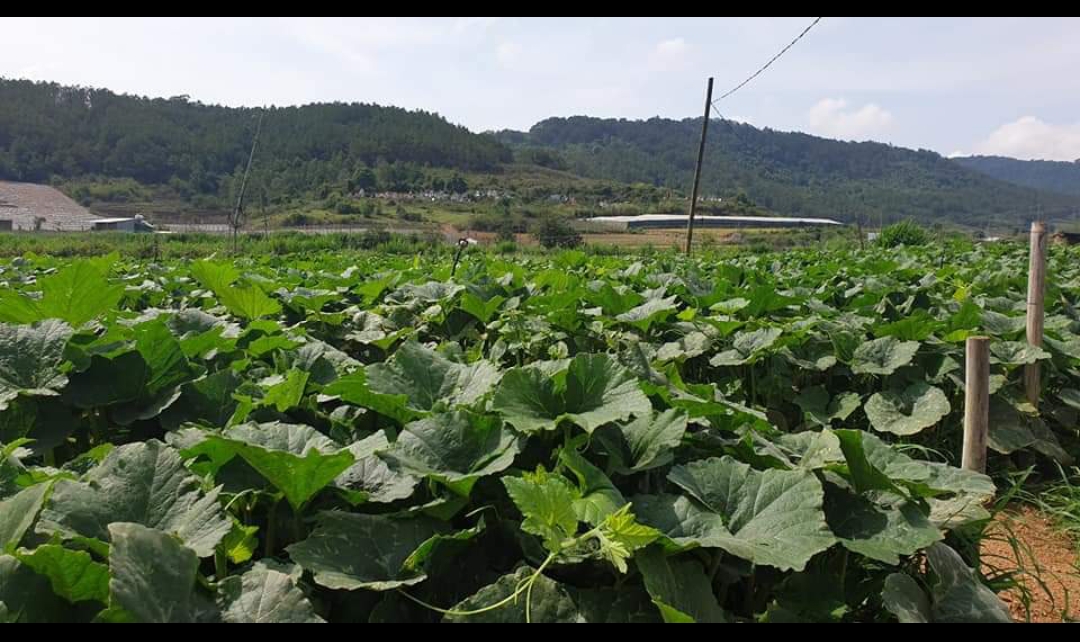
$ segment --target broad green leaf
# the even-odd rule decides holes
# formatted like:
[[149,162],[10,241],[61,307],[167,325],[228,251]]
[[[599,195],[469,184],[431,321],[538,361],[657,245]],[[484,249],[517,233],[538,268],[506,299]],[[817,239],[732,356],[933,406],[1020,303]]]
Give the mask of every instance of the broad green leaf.
[[425,580],[426,576],[422,571],[405,569],[405,563],[417,548],[434,535],[446,529],[441,523],[424,517],[404,518],[334,512],[323,512],[318,515],[318,526],[309,538],[287,548],[290,558],[305,570],[313,573],[315,582],[324,587],[336,590],[357,590],[386,591],[417,584]]
[[303,397],[308,380],[309,374],[301,370],[293,369],[288,372],[283,381],[276,384],[268,390],[262,401],[263,405],[272,406],[279,412],[285,412],[299,405]]
[[387,302],[394,304],[406,304],[419,302],[426,304],[436,304],[452,298],[466,289],[464,286],[454,283],[434,281],[430,281],[422,284],[407,283],[399,287],[387,296]]
[[603,424],[625,420],[632,416],[650,412],[651,404],[641,389],[635,375],[606,354],[582,354],[572,358],[563,383],[534,368],[519,368],[508,371],[499,386],[492,401],[492,408],[503,415],[506,421],[522,432],[530,433],[545,430],[554,430],[562,420],[570,421],[590,433]]
[[616,316],[616,320],[637,327],[647,333],[654,323],[661,322],[677,310],[677,297],[651,299],[636,307]]
[[249,355],[260,358],[275,352],[276,351],[284,351],[296,349],[300,344],[284,335],[280,334],[262,336],[248,344],[246,349]]
[[233,395],[242,383],[242,379],[230,369],[225,369],[183,385],[179,399],[161,414],[160,420],[167,429],[175,429],[184,423],[196,423],[216,428],[225,427],[236,410],[238,403]]
[[309,383],[314,383],[325,386],[350,373],[359,368],[361,364],[347,354],[324,342],[309,338],[298,350],[291,350],[279,353],[278,358],[282,366],[303,371],[309,373]]
[[794,401],[802,410],[806,419],[813,423],[826,428],[834,421],[845,421],[860,405],[860,399],[858,394],[853,392],[844,392],[832,398],[823,386],[815,386],[803,390]]
[[5,411],[10,403],[20,396],[56,396],[69,380],[59,369],[64,360],[64,349],[72,333],[72,328],[62,322],[49,320],[33,326],[0,324],[0,412]]
[[324,388],[324,394],[340,397],[344,402],[372,410],[404,424],[424,414],[407,407],[410,402],[408,394],[384,394],[376,392],[370,387],[365,370],[359,370],[340,378]]
[[799,303],[801,299],[780,293],[775,285],[770,283],[761,283],[745,294],[750,303],[739,311],[740,315],[749,318],[756,318],[771,312],[781,310],[789,306]]
[[67,549],[56,545],[44,545],[28,552],[21,552],[16,556],[25,565],[48,579],[55,594],[72,603],[87,601],[96,601],[107,605],[109,596],[109,574],[108,567],[94,561],[89,553]]
[[[844,456],[844,467],[828,466],[830,470],[844,476],[859,494],[875,491],[890,491],[902,496],[901,492],[887,473],[875,464],[883,465],[887,469],[896,461],[889,456],[893,451],[890,447],[866,432],[853,430],[838,430],[834,432],[825,432],[821,435],[834,435]],[[923,472],[919,479],[926,479],[930,473]]]
[[[840,581],[843,574],[847,556],[837,556],[828,558],[824,558],[803,573],[789,575],[773,592],[775,600],[769,607],[763,621],[771,623],[788,621],[793,622],[841,622],[852,610],[848,603],[846,582]],[[862,598],[861,593],[850,600],[854,602]]]
[[894,337],[888,336],[862,343],[855,349],[851,361],[852,370],[857,374],[889,375],[894,373],[897,369],[910,363],[919,349],[920,345],[917,341],[902,341]]
[[977,573],[966,565],[958,553],[944,544],[938,543],[927,549],[927,560],[938,580],[932,591],[932,612],[935,623],[1008,623],[1012,621],[1007,607],[996,595],[979,580]]
[[413,571],[424,570],[441,561],[450,561],[473,541],[485,528],[483,521],[473,528],[447,533],[437,533],[429,538],[415,550],[406,560],[403,565],[406,570]]
[[1008,454],[1030,447],[1035,441],[1035,436],[1030,427],[1033,418],[1022,413],[1006,400],[996,397],[990,399],[988,446],[997,453]]
[[545,430],[555,430],[565,408],[563,393],[556,380],[546,375],[538,368],[529,367],[513,369],[505,373],[492,400],[492,408],[503,415],[507,422],[519,430],[527,433]]
[[491,319],[502,304],[506,301],[505,297],[497,295],[491,297],[485,300],[470,292],[466,292],[462,297],[458,307],[475,317],[482,323],[487,324]]
[[276,315],[281,312],[281,303],[264,293],[262,289],[254,285],[249,285],[242,287],[229,287],[215,293],[220,301],[231,313],[251,321],[265,317]]
[[379,503],[389,503],[410,497],[421,479],[391,468],[375,453],[386,449],[389,443],[384,432],[380,431],[369,437],[348,447],[349,452],[353,454],[355,462],[335,479],[334,484],[352,504],[360,504],[368,502]]
[[521,527],[524,531],[540,537],[549,551],[559,552],[564,541],[576,534],[579,522],[579,518],[574,508],[574,502],[581,497],[579,492],[563,477],[538,471],[519,478],[513,477],[503,477],[502,482],[511,498],[524,518]]
[[931,609],[929,599],[917,582],[910,576],[899,573],[893,573],[886,578],[882,592],[882,600],[884,607],[898,619],[899,623],[921,623],[926,624],[932,621]]
[[58,481],[36,530],[45,533],[57,533],[67,539],[81,536],[108,541],[110,523],[131,522],[154,528],[177,537],[201,557],[209,557],[231,528],[218,502],[219,488],[206,493],[200,492],[201,480],[189,473],[177,451],[153,440],[118,447],[78,482]]
[[621,474],[628,475],[666,465],[674,459],[673,451],[681,442],[687,427],[687,416],[685,412],[677,409],[669,409],[661,413],[652,412],[640,415],[631,422],[618,425],[622,439],[611,447],[610,452],[615,470]]
[[419,477],[427,477],[460,487],[466,491],[476,479],[503,471],[512,464],[521,447],[523,439],[504,429],[502,420],[465,411],[456,411],[449,413],[441,413],[406,425],[394,443],[380,453],[380,457],[387,461],[392,468]]
[[481,361],[467,365],[457,363],[411,340],[401,345],[390,360],[384,363],[369,365],[366,370],[368,387],[373,392],[384,395],[402,395],[408,398],[406,405],[411,410],[418,412],[429,412],[441,406],[471,405],[492,390],[499,379],[499,369],[491,362]]
[[[533,584],[529,603],[530,621],[534,623],[584,623],[586,620],[566,587],[542,575]],[[533,574],[533,568],[523,567],[512,574],[507,575],[451,608],[453,612],[472,612],[482,610],[506,599],[514,593],[519,585]],[[443,621],[447,623],[526,623],[526,598],[523,593],[518,599],[498,608],[473,615],[447,615]]]
[[196,621],[195,582],[199,563],[197,554],[164,532],[133,523],[114,523],[109,526],[109,533],[112,544],[109,560],[110,582],[110,606],[122,609],[142,623],[183,623]]
[[188,269],[203,287],[216,293],[227,290],[241,275],[232,263],[207,260],[192,262]]
[[927,428],[935,425],[949,414],[951,407],[947,397],[940,389],[920,381],[901,391],[888,391],[876,393],[869,398],[864,407],[865,412],[875,430],[905,436],[916,434]]
[[297,586],[293,577],[264,562],[258,562],[253,568],[242,575],[229,577],[220,586],[219,604],[221,608],[223,623],[292,623],[307,624],[325,622],[315,612],[309,600]]
[[677,360],[683,360],[699,356],[706,353],[712,347],[712,339],[703,332],[694,331],[686,334],[677,340],[663,344],[657,351],[656,360],[662,362]]
[[786,360],[802,369],[823,372],[827,371],[837,363],[837,358],[834,352],[834,346],[830,343],[809,342],[797,347],[784,347],[778,351]]
[[644,302],[644,298],[639,294],[628,287],[622,286],[617,289],[607,282],[599,290],[589,294],[590,301],[594,304],[600,306],[606,315],[614,317],[622,314]]
[[573,507],[578,519],[593,526],[597,526],[624,506],[626,502],[621,493],[604,473],[571,448],[564,448],[559,454],[559,462],[574,474],[578,482],[580,497],[573,502]]
[[671,623],[722,623],[726,621],[724,613],[712,591],[710,580],[701,564],[690,558],[666,557],[662,550],[655,546],[636,553],[635,561],[644,580],[647,591],[659,609],[665,621]]
[[746,299],[737,297],[718,302],[710,306],[710,310],[724,314],[732,315],[736,313],[749,305],[750,301]]
[[825,511],[829,527],[844,547],[863,556],[892,565],[898,565],[901,556],[910,556],[942,539],[942,534],[930,521],[919,506],[910,502],[898,501],[895,505],[884,507],[847,491],[830,487],[826,494]]
[[23,537],[33,524],[42,508],[51,488],[51,484],[46,483],[35,485],[25,489],[11,497],[0,502],[0,553],[12,550],[19,545]]
[[247,424],[227,429],[222,440],[219,436],[212,439],[224,441],[253,468],[284,495],[294,509],[298,511],[315,495],[354,463],[353,455],[347,450],[341,449],[331,440],[309,426],[275,422],[266,424]]
[[143,383],[143,397],[153,397],[192,378],[194,374],[180,346],[166,324],[160,320],[138,326],[135,330],[136,348],[146,362],[148,372]]
[[924,310],[920,309],[913,314],[894,322],[876,326],[873,330],[877,337],[891,336],[901,340],[910,341],[921,341],[925,340],[935,333],[941,324]]
[[836,541],[826,524],[823,510],[824,493],[820,481],[806,470],[767,470],[761,473],[729,457],[701,460],[673,468],[667,479],[688,493],[698,505],[663,498],[646,509],[636,500],[637,512],[643,523],[657,528],[677,543],[719,548],[756,564],[776,567],[780,569],[801,571],[812,556],[832,546]]
[[663,622],[646,590],[623,586],[619,588],[608,588],[569,590],[583,620],[588,623],[631,624],[655,624]]
[[1080,360],[1080,336],[1072,335],[1060,341],[1048,336],[1044,338],[1044,343],[1055,351],[1074,360]]
[[1061,389],[1057,396],[1060,401],[1073,409],[1080,410],[1080,390],[1072,389]]
[[92,261],[84,260],[70,263],[56,273],[41,278],[39,282],[42,295],[39,300],[8,291],[0,292],[0,321],[24,324],[29,324],[48,319],[59,319],[77,328],[115,308],[124,292],[123,285],[109,285],[107,278],[107,270]]
[[0,603],[5,605],[8,621],[22,623],[58,623],[71,621],[70,604],[55,594],[49,581],[45,576],[38,574],[12,556],[0,554]]
[[179,397],[178,386],[194,378],[196,373],[187,360],[182,349],[165,323],[159,319],[138,325],[134,330],[135,351],[123,352],[111,357],[94,356],[89,369],[74,376],[65,394],[65,400],[82,409],[121,404],[112,414],[115,420],[126,425],[140,419],[151,419],[158,415]]
[[750,332],[740,332],[736,334],[731,349],[727,350],[716,355],[710,360],[710,364],[715,367],[724,366],[735,366],[754,362],[779,339],[782,333],[781,328],[763,328]]
[[989,310],[982,311],[982,325],[987,332],[994,336],[1005,336],[1014,335],[1024,331],[1026,323],[1026,319],[1022,316],[1012,317]]
[[1051,355],[1040,347],[1032,346],[1026,342],[1016,341],[991,342],[990,351],[994,361],[1007,366],[1029,365],[1045,359],[1050,359]]

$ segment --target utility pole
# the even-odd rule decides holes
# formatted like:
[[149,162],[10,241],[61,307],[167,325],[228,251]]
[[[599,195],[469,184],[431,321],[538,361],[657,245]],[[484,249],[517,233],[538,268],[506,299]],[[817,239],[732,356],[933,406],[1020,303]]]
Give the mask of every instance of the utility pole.
[[689,209],[688,221],[686,237],[686,254],[691,255],[692,247],[694,223],[698,198],[703,159],[705,149],[707,133],[711,111],[713,86],[714,78],[708,78],[704,112],[704,116],[695,172]]
[[239,229],[244,225],[244,220],[243,203],[249,176],[257,146],[263,120],[264,112],[260,111],[252,146],[243,176],[237,201],[234,211],[229,221],[232,230],[233,242],[233,248],[234,254],[237,250]]

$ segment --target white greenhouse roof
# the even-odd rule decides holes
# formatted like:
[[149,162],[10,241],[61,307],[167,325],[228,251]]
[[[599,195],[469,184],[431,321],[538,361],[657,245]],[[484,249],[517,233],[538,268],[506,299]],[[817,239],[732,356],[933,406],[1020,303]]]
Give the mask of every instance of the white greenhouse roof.
[[[832,225],[843,225],[839,221],[821,218],[783,217],[731,216],[695,216],[695,221],[704,221],[716,223],[730,222],[734,224],[745,223],[803,224]],[[629,224],[635,222],[687,222],[687,215],[673,214],[646,214],[633,216],[601,216],[584,219],[588,222],[599,223]]]

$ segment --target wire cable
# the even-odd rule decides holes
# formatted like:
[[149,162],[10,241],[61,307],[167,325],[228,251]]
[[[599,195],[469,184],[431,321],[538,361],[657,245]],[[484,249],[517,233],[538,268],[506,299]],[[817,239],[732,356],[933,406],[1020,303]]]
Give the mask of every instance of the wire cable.
[[748,84],[770,67],[774,63],[813,29],[823,18],[818,16],[814,21],[801,32],[798,36],[782,49],[753,74],[725,93],[712,101],[713,108],[716,108],[716,103],[732,95]]

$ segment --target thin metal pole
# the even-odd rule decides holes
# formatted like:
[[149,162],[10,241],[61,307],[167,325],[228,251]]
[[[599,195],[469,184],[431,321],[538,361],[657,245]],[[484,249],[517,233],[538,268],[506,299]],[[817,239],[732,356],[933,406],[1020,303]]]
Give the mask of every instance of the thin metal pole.
[[686,254],[690,255],[692,251],[693,234],[695,217],[700,185],[700,180],[707,134],[711,111],[713,86],[714,78],[708,78],[703,122],[700,141],[690,203],[686,237]]

